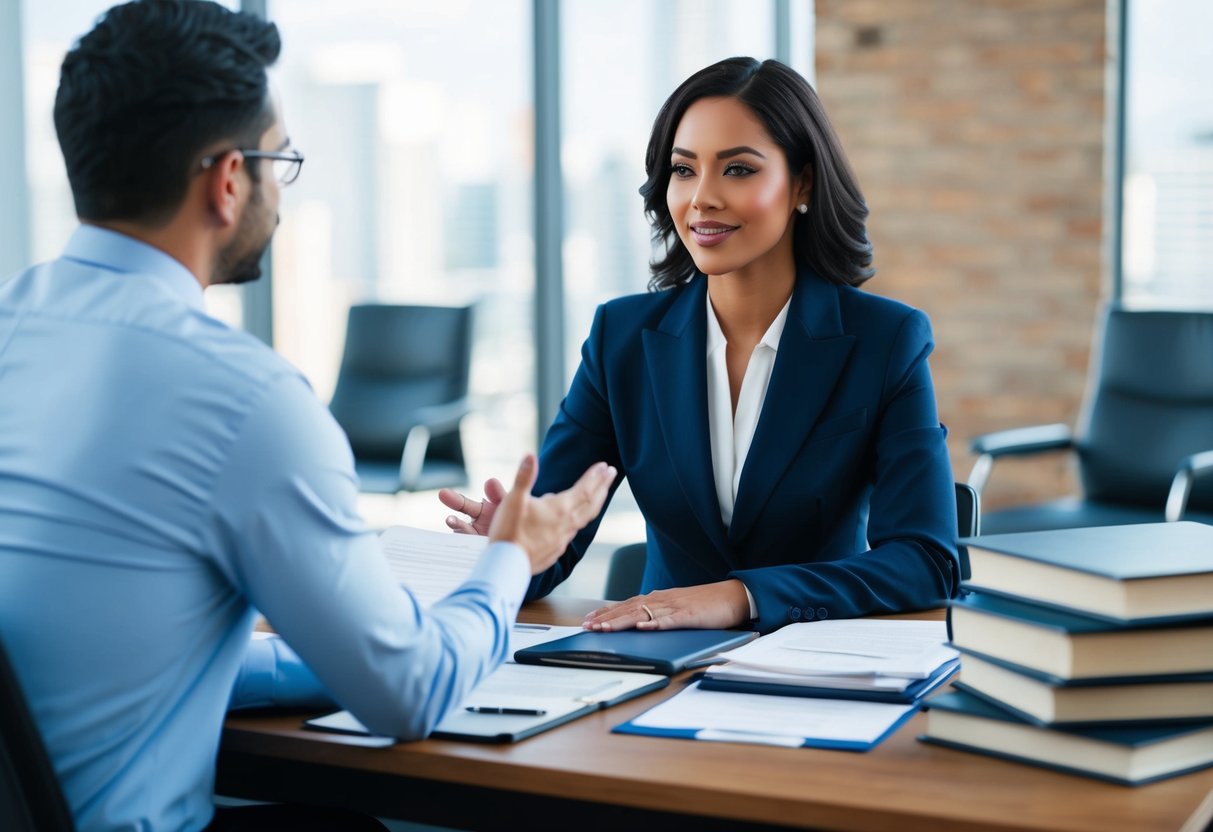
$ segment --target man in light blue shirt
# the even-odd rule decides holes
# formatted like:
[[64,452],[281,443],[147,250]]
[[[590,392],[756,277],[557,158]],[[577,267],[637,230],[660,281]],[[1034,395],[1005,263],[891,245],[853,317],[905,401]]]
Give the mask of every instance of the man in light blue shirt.
[[[208,285],[252,279],[276,223],[279,185],[296,177],[303,158],[292,149],[264,73],[280,51],[276,28],[253,17],[195,0],[151,0],[114,8],[65,57],[56,105],[56,124],[82,224],[59,259],[0,283],[0,632],[80,829],[198,830],[212,822],[213,765],[227,702],[258,705],[334,699],[378,734],[420,738],[507,656],[510,628],[531,576],[551,564],[582,525],[597,514],[615,471],[600,463],[569,492],[533,499],[534,458],[525,459],[471,579],[425,612],[395,580],[355,509],[357,486],[349,443],[298,372],[265,346],[205,315],[202,291]],[[256,608],[284,638],[249,643]]]

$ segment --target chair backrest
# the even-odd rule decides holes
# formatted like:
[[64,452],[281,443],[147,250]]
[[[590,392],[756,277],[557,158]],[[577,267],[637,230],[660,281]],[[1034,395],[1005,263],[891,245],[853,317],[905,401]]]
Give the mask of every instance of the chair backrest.
[[[1213,449],[1213,311],[1132,311],[1110,305],[1097,332],[1098,358],[1093,362],[1089,392],[1076,436],[1084,494],[1090,499],[1163,508],[1178,462],[1194,453]],[[1213,487],[1201,488],[1199,482],[1189,497],[1189,509],[1213,512]]]
[[958,521],[958,536],[962,538],[980,535],[980,497],[976,489],[966,483],[954,483]]
[[330,410],[347,435],[356,457],[399,461],[408,430],[407,414],[414,409],[451,402],[467,395],[472,350],[472,308],[368,304],[350,307],[344,352]]
[[47,832],[74,829],[74,823],[38,730],[4,648],[0,644],[0,829],[10,832]]
[[[639,593],[641,587],[646,557],[646,543],[634,543],[619,547],[613,552],[609,563],[603,596],[607,600],[623,600]],[[980,498],[977,490],[965,483],[955,483],[955,491],[959,537],[972,537],[980,534]],[[969,575],[967,551],[961,546],[962,578],[968,579]]]

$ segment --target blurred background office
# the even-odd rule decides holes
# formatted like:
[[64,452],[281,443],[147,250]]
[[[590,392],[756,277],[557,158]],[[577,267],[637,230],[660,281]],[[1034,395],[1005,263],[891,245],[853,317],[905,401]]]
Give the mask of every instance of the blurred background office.
[[[292,141],[309,159],[299,181],[286,191],[268,279],[248,287],[217,287],[206,294],[212,313],[263,338],[303,370],[324,402],[336,386],[351,304],[476,305],[463,449],[471,481],[508,473],[521,454],[535,447],[577,365],[580,344],[599,301],[645,289],[650,243],[639,196],[645,144],[656,109],[678,82],[700,67],[733,54],[780,58],[815,81],[870,201],[878,278],[866,287],[923,308],[933,319],[938,346],[932,364],[957,478],[963,481],[973,463],[968,438],[993,429],[1079,419],[1099,308],[1109,300],[1162,308],[1213,308],[1213,51],[1213,4],[1201,0],[873,0],[449,0],[229,0],[278,23],[286,45],[275,75]],[[50,118],[59,64],[72,39],[87,30],[109,0],[2,0],[0,21],[0,275],[57,255],[76,222]],[[1073,460],[1057,455],[1029,462],[1002,462],[983,499],[987,509],[1075,491]],[[432,491],[363,497],[370,522],[440,527],[443,514]],[[598,535],[601,550],[644,538],[643,522],[623,489]],[[599,595],[602,569],[583,565],[566,592]]]

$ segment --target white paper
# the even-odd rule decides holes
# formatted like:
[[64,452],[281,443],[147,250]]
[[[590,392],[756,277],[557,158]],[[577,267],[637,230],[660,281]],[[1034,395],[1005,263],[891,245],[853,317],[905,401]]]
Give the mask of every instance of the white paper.
[[[562,716],[617,697],[665,678],[661,675],[514,664],[504,664],[486,678],[434,728],[439,732],[478,735],[521,732],[535,725],[543,725]],[[307,721],[310,726],[351,733],[369,733],[361,723],[346,710]],[[479,714],[468,712],[468,707],[519,708],[543,711],[534,715]]]
[[772,672],[800,675],[888,676],[915,679],[927,678],[942,664],[957,657],[958,653],[946,645],[946,626],[945,622],[855,619],[794,623],[718,657],[740,665]]
[[393,574],[399,582],[407,587],[422,608],[426,609],[448,595],[466,581],[488,542],[488,537],[431,531],[407,526],[392,526],[380,535],[381,546]]
[[721,680],[787,685],[803,687],[816,687],[855,691],[902,692],[914,681],[903,677],[860,675],[801,675],[773,672],[738,664],[714,665],[706,670],[706,677]]
[[873,743],[915,706],[847,700],[788,697],[704,691],[695,684],[632,720],[633,725],[644,728],[707,731],[705,739],[723,739],[725,731],[734,735],[756,735],[770,738],[771,744],[784,744],[789,737],[848,742]]
[[583,628],[579,626],[569,626],[547,625],[518,622],[513,625],[511,631],[511,651],[507,661],[512,662],[514,653],[524,649],[528,649],[547,642],[583,632]]

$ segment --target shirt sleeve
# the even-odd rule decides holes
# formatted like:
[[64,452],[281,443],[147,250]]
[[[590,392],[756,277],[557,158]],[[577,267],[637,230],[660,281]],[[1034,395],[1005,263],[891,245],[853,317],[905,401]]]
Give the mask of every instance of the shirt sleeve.
[[[242,426],[216,491],[214,514],[220,567],[293,649],[255,647],[248,660],[264,664],[241,677],[250,683],[268,679],[274,699],[317,694],[317,683],[374,732],[408,739],[423,737],[483,678],[508,656],[510,628],[530,579],[528,559],[518,547],[504,542],[488,546],[467,581],[452,594],[424,611],[391,574],[375,535],[364,526],[356,511],[357,483],[347,439],[299,376],[284,374],[266,386]],[[236,686],[232,702],[258,701],[256,692]],[[314,681],[294,671],[296,657],[314,672]]]
[[311,670],[280,636],[272,635],[262,638],[256,632],[245,653],[228,706],[230,710],[276,706],[315,707],[327,707],[334,703],[332,696]]

